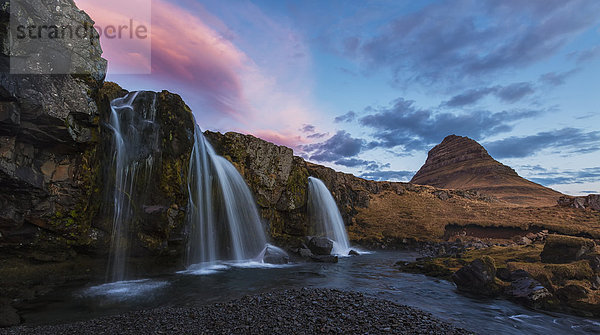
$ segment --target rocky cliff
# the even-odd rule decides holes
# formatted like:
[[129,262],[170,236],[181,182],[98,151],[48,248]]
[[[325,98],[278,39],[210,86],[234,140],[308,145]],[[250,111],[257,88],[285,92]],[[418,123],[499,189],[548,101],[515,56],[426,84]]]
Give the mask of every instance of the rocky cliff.
[[[110,101],[129,93],[115,84],[104,82],[106,67],[98,41],[93,39],[69,40],[70,44],[60,39],[38,51],[43,54],[73,54],[66,64],[71,67],[55,74],[25,63],[32,73],[20,74],[10,70],[11,60],[25,58],[8,40],[9,1],[0,1],[0,292],[0,296],[29,297],[39,293],[31,287],[41,287],[79,278],[101,278],[104,274],[112,227],[114,172],[110,165],[114,154],[112,146],[113,132],[107,126],[111,111]],[[151,269],[160,256],[182,255],[184,221],[187,202],[187,170],[193,140],[194,122],[191,111],[178,95],[164,92],[142,92],[136,100],[140,110],[153,109],[157,115],[152,128],[156,143],[141,150],[139,160],[153,159],[153,170],[144,172],[145,188],[137,191],[144,195],[132,200],[133,213],[130,232],[133,257],[146,257],[147,262],[134,262],[133,268]],[[10,19],[26,20],[30,18],[74,26],[82,24],[91,27],[94,22],[70,0],[59,0],[49,7],[38,1]],[[163,257],[168,264],[177,265],[183,257]]]
[[529,231],[543,228],[567,234],[583,234],[600,237],[600,231],[595,227],[600,215],[583,213],[573,208],[548,207],[542,208],[530,208],[513,205],[475,191],[449,190],[406,183],[368,181],[349,174],[337,172],[330,168],[307,162],[294,155],[291,149],[273,144],[249,135],[234,133],[223,134],[205,131],[206,137],[218,153],[231,161],[245,178],[255,195],[263,216],[275,241],[281,244],[292,244],[311,232],[311,225],[306,216],[306,204],[308,176],[314,176],[324,181],[337,203],[352,241],[366,246],[379,247],[395,247],[418,241],[441,240],[458,227],[482,227],[481,235],[499,234],[493,230],[502,227],[506,239],[516,234],[526,235]]
[[581,197],[577,197],[565,196],[559,198],[558,203],[560,206],[584,209],[590,209],[600,211],[600,194],[589,194],[591,195]]
[[412,179],[410,183],[425,185],[429,185],[439,188],[472,190],[487,194],[509,203],[522,206],[553,206],[557,204],[557,200],[563,194],[527,180],[521,177],[511,168],[493,159],[483,147],[475,141],[466,137],[452,135],[447,137],[430,151],[426,162]]

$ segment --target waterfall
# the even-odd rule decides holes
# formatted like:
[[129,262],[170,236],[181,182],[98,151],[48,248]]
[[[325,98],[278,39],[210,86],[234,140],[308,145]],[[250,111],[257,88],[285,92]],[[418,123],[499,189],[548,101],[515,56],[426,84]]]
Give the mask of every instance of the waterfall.
[[190,159],[188,174],[188,182],[189,200],[187,214],[188,225],[189,229],[187,255],[187,264],[202,267],[213,265],[217,261],[241,261],[255,258],[266,248],[266,238],[262,223],[253,196],[244,180],[233,165],[226,159],[217,155],[211,145],[207,142],[197,124],[194,135],[195,140]]
[[[156,113],[156,96],[149,92],[132,92],[122,98],[115,99],[111,103],[111,113],[109,122],[107,126],[112,132],[112,148],[111,172],[110,174],[114,181],[112,197],[112,230],[107,277],[109,281],[123,281],[126,277],[126,261],[129,248],[129,226],[134,216],[135,207],[133,201],[143,200],[153,167],[154,160],[153,153],[158,151],[158,125],[154,122]],[[149,104],[142,103],[147,99],[153,99]]]
[[319,178],[309,177],[309,189],[308,202],[309,218],[314,224],[315,233],[320,236],[324,236],[334,241],[334,246],[332,253],[340,255],[347,255],[350,249],[350,244],[343,220],[335,201],[325,184]]

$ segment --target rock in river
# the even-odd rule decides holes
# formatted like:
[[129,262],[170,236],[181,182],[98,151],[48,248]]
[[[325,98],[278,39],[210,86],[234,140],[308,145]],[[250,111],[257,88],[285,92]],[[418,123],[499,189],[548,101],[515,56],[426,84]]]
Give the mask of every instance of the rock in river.
[[480,296],[495,296],[498,292],[498,288],[495,283],[496,269],[493,259],[487,256],[475,260],[458,270],[452,275],[452,279],[457,286],[458,290],[464,292],[474,294]]
[[314,255],[330,255],[333,248],[333,241],[325,237],[312,237],[308,242],[308,247]]

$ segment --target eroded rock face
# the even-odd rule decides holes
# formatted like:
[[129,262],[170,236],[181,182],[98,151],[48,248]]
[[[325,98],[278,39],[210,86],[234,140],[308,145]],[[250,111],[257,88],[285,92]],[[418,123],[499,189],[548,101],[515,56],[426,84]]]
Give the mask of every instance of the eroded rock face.
[[204,135],[213,146],[218,154],[223,156],[232,162],[246,181],[254,194],[262,217],[269,223],[269,230],[272,237],[277,241],[292,244],[308,234],[306,216],[307,189],[309,172],[303,159],[294,156],[292,149],[282,146],[278,146],[253,136],[236,133],[229,133],[223,134],[207,131]]
[[[9,71],[9,56],[24,56],[7,38],[10,3],[3,0],[0,4],[0,57],[2,61],[0,72],[0,189],[0,244],[29,244],[32,240],[45,241],[45,232],[61,230],[60,226],[73,226],[76,221],[85,222],[85,228],[81,230],[67,229],[78,242],[93,243],[101,234],[91,228],[89,215],[97,205],[93,203],[95,184],[93,173],[96,168],[100,113],[97,102],[99,89],[103,83],[107,61],[101,58],[102,51],[98,41],[80,41],[72,46],[78,50],[74,53],[64,49],[64,40],[41,48],[39,53],[62,52],[73,56],[71,65],[77,67],[61,73],[77,73],[75,74],[14,74]],[[12,19],[26,24],[33,16],[38,20],[69,25],[86,24],[92,26],[94,22],[70,1],[63,0],[51,3],[37,1],[19,10],[20,15],[13,15]],[[24,64],[30,70],[36,73],[36,66]]]
[[[135,128],[141,134],[140,143],[129,143],[136,146],[128,152],[133,155],[129,164],[136,164],[135,182],[128,194],[130,198],[132,213],[127,218],[131,237],[132,255],[162,254],[181,255],[183,251],[184,237],[185,210],[188,202],[187,179],[190,154],[193,146],[194,120],[190,109],[178,95],[164,91],[159,93],[146,91],[137,93],[132,112],[121,116],[121,124],[132,123],[125,128]],[[103,197],[102,206],[93,224],[103,231],[111,233],[114,203],[113,199],[115,183],[115,168],[112,163],[115,149],[113,145],[113,131],[107,127],[103,127],[101,144],[102,152],[100,159],[104,163],[101,172]],[[105,89],[110,92],[123,92],[111,84]]]
[[600,211],[600,194],[591,194],[584,197],[574,197],[564,196],[559,199],[558,202],[559,205],[565,207],[570,207],[584,209],[590,209]]
[[425,163],[412,179],[411,183],[447,189],[457,189],[472,190],[493,196],[501,200],[520,205],[531,206],[553,206],[561,195],[560,193],[529,181],[519,176],[513,169],[494,160],[480,144],[470,138],[453,135],[449,135],[440,144],[431,149]]

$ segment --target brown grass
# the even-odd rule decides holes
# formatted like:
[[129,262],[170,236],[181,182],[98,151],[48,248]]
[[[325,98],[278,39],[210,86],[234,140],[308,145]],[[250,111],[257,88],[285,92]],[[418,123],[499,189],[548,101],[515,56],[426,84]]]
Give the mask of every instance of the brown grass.
[[488,202],[455,196],[447,200],[441,200],[430,192],[426,190],[417,192],[407,192],[401,195],[391,192],[384,192],[370,196],[370,203],[368,208],[359,208],[355,223],[349,227],[349,234],[352,240],[359,241],[368,237],[413,238],[417,240],[441,240],[444,235],[446,225],[454,224],[459,226],[474,225],[485,227],[503,227],[518,228],[525,230],[536,227],[567,235],[587,235],[593,238],[600,238],[600,212],[580,209],[560,207],[515,207],[502,202]]

